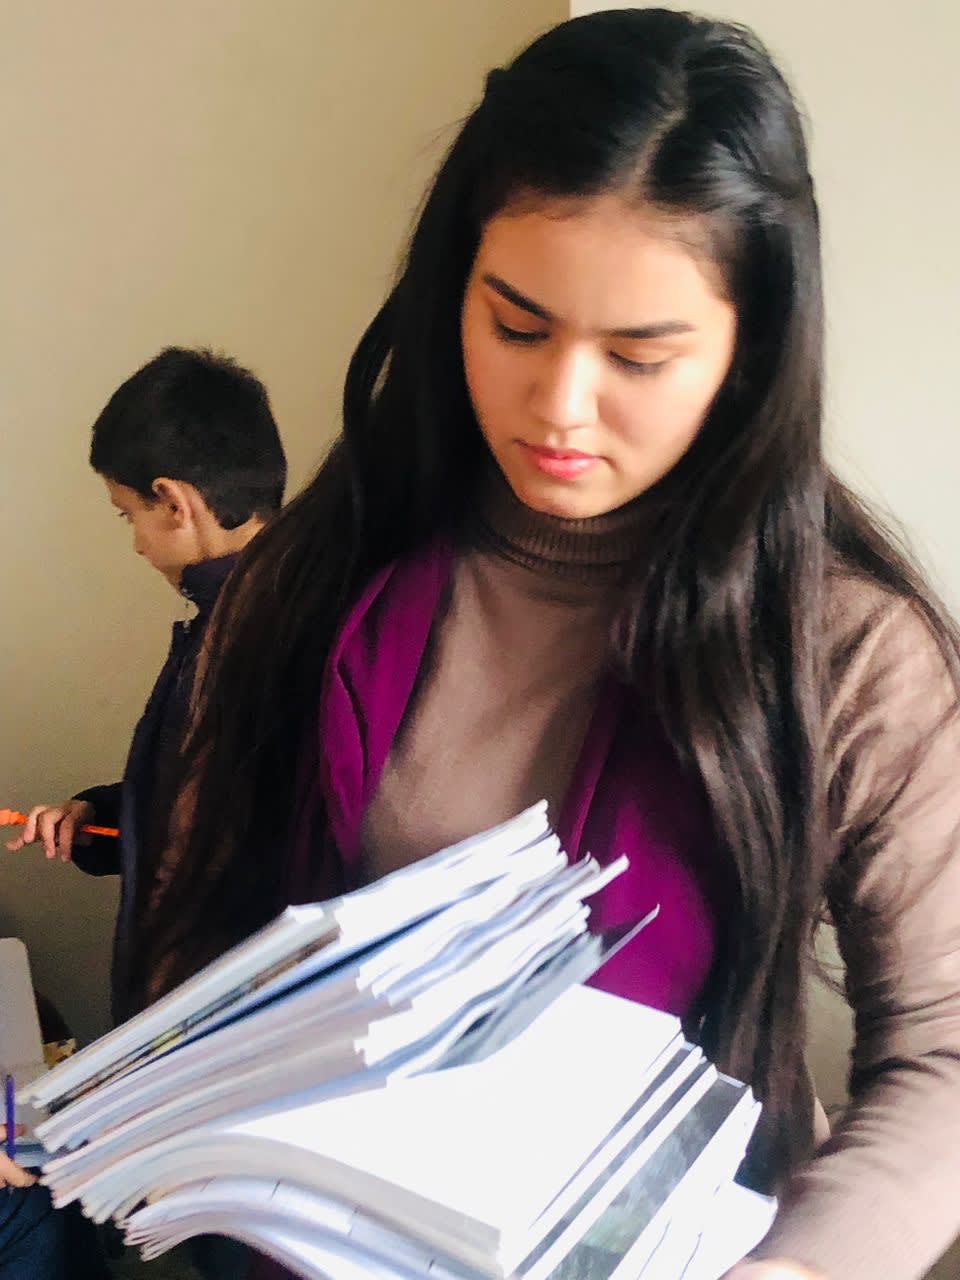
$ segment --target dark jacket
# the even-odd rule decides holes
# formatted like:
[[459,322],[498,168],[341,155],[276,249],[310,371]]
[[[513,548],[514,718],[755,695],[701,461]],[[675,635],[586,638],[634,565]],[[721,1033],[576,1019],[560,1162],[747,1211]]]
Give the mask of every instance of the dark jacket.
[[152,823],[164,820],[173,797],[171,787],[187,717],[194,676],[206,624],[236,558],[235,554],[186,567],[182,579],[180,592],[197,607],[196,617],[174,624],[169,653],[134,732],[122,781],[85,790],[76,797],[94,805],[97,825],[120,827],[120,838],[94,837],[88,846],[74,845],[73,861],[84,871],[94,875],[121,875],[120,903],[115,932],[111,982],[113,1018],[119,1022],[130,1015],[129,967],[130,942],[141,897],[149,885],[154,869],[145,863],[156,843],[149,838]]

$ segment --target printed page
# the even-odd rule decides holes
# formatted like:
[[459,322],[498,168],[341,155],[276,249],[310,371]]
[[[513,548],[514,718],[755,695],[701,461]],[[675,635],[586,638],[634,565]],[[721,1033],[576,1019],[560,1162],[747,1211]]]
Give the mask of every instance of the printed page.
[[141,1013],[65,1061],[25,1091],[25,1099],[43,1107],[69,1099],[109,1078],[171,1048],[195,1021],[245,993],[277,968],[301,958],[303,954],[326,945],[334,934],[335,924],[325,907],[288,909],[280,917]]
[[85,1090],[168,1050],[196,1027],[250,995],[259,1003],[265,991],[276,991],[275,979],[316,952],[321,965],[333,964],[402,929],[510,871],[527,848],[546,837],[552,843],[552,857],[561,866],[565,860],[548,828],[545,803],[540,803],[506,823],[329,903],[290,908],[259,932],[224,955],[155,1004],[55,1069],[29,1092],[28,1100],[41,1107],[68,1101]]
[[[521,1036],[485,1062],[396,1083],[382,1091],[271,1114],[230,1128],[228,1132],[280,1142],[336,1161],[350,1183],[393,1184],[413,1204],[443,1206],[448,1220],[473,1220],[496,1235],[527,1230],[562,1185],[591,1155],[599,1135],[608,1133],[633,1103],[646,1060],[656,1058],[677,1034],[675,1019],[591,989],[576,987],[564,994]],[[511,1177],[490,1178],[489,1170],[500,1166],[510,1151]]]
[[[472,1010],[474,1020],[509,997],[509,991],[585,927],[585,910],[576,899],[568,906],[582,915],[563,932],[555,919],[534,910],[523,928],[517,926],[524,913],[507,910],[511,929],[466,927],[465,940],[453,939],[448,958],[433,959],[409,976],[398,975],[399,993],[387,988],[378,1000],[338,983],[343,998],[339,1008],[324,1001],[325,981],[292,992],[205,1040],[183,1047],[134,1073],[111,1082],[60,1111],[42,1126],[41,1134],[52,1150],[98,1138],[156,1107],[169,1119],[189,1110],[194,1122],[207,1122],[237,1111],[242,1096],[250,1106],[289,1093],[292,1079],[303,1077],[299,1065],[313,1062],[317,1088],[365,1068],[386,1065],[394,1072],[406,1062],[410,1075],[420,1051],[455,1024],[461,1034],[471,1024],[462,1015]],[[149,1123],[145,1114],[136,1141],[142,1144]],[[283,1061],[285,1071],[278,1073],[273,1064]],[[371,1088],[382,1082],[371,1077]]]
[[[777,1206],[776,1199],[763,1196],[730,1182],[720,1188],[709,1203],[705,1219],[696,1230],[692,1220],[685,1231],[683,1223],[674,1223],[638,1280],[719,1280],[735,1265],[760,1244],[772,1225]],[[635,1280],[637,1272],[633,1273],[622,1280]]]

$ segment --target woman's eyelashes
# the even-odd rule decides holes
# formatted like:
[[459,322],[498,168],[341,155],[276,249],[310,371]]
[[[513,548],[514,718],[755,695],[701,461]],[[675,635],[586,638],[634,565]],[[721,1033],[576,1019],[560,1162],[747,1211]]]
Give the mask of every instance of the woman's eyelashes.
[[547,338],[549,334],[542,330],[527,330],[517,329],[507,325],[498,319],[495,319],[495,328],[498,335],[506,342],[522,345],[533,345]]
[[[523,346],[535,346],[545,341],[551,336],[547,330],[534,330],[518,329],[495,318],[494,323],[497,336],[506,343]],[[634,359],[612,350],[607,353],[610,359],[618,368],[627,373],[641,375],[654,373],[663,368],[668,362],[667,358],[654,361],[646,361]]]
[[669,362],[669,358],[665,358],[655,361],[640,361],[629,358],[612,350],[609,354],[612,361],[625,372],[630,374],[645,375],[653,374],[663,369]]

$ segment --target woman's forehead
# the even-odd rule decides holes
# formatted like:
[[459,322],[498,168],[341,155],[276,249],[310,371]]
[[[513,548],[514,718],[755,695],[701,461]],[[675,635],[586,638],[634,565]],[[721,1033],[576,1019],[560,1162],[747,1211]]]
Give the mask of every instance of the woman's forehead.
[[603,331],[635,328],[649,323],[686,319],[693,325],[708,322],[719,304],[728,306],[716,284],[716,272],[696,253],[677,223],[653,210],[633,207],[615,196],[606,196],[591,200],[552,202],[511,208],[491,219],[484,227],[473,273],[474,282],[494,276],[558,321]]

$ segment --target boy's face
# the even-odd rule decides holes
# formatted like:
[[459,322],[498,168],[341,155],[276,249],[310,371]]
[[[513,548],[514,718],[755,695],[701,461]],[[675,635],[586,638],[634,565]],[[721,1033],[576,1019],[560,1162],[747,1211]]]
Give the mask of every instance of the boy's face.
[[104,477],[106,488],[111,502],[123,519],[132,527],[134,550],[156,569],[175,587],[179,586],[183,569],[191,560],[190,550],[185,544],[182,527],[168,503],[160,499],[149,501],[134,489]]

